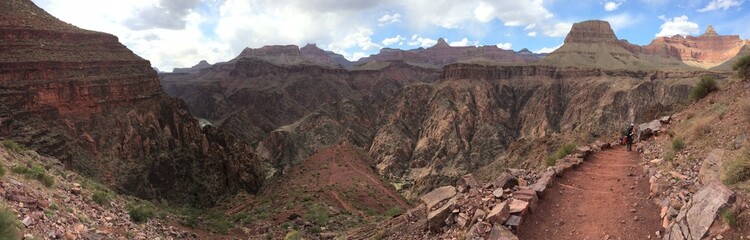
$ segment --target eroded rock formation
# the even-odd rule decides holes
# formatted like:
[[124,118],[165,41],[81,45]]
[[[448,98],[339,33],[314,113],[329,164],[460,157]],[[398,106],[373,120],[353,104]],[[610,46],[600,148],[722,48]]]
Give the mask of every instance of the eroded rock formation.
[[643,46],[633,45],[623,41],[622,45],[635,54],[644,54],[676,59],[688,65],[707,69],[718,66],[739,54],[743,48],[749,45],[750,41],[740,39],[739,35],[718,35],[710,24],[703,35],[697,36],[685,36],[677,35],[670,37],[660,37],[652,41],[649,45]]
[[397,60],[421,66],[436,67],[441,67],[450,64],[462,62],[508,63],[523,63],[536,62],[545,55],[541,54],[535,54],[528,51],[529,50],[516,52],[512,50],[507,50],[501,49],[496,46],[480,46],[452,47],[441,37],[434,46],[425,49],[421,48],[413,50],[402,50],[398,49],[384,48],[377,54],[360,59],[357,63],[364,64],[372,62],[389,61]]
[[210,204],[224,194],[240,190],[255,191],[261,186],[262,178],[259,165],[249,147],[210,127],[202,129],[190,114],[182,101],[167,96],[160,88],[158,76],[147,61],[135,55],[118,41],[117,37],[108,34],[80,29],[54,18],[29,0],[9,0],[0,2],[0,104],[8,111],[3,135],[36,149],[40,152],[58,157],[67,165],[96,178],[118,190],[138,196],[195,204]]

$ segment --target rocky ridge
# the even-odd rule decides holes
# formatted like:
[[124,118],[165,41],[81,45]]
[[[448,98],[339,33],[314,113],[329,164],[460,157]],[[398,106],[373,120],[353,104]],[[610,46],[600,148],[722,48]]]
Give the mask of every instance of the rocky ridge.
[[244,58],[252,58],[257,59],[278,65],[294,65],[305,64],[323,66],[335,68],[343,68],[353,65],[349,61],[339,54],[334,53],[330,51],[325,51],[319,48],[314,44],[308,44],[300,48],[295,45],[283,45],[264,46],[260,48],[246,48],[234,59],[229,62],[234,61]]
[[0,2],[0,50],[0,109],[5,109],[3,137],[12,139],[37,150],[42,154],[56,156],[67,166],[94,177],[120,191],[142,197],[162,199],[191,204],[210,204],[224,194],[239,190],[256,191],[263,181],[258,163],[246,145],[223,133],[212,128],[200,128],[197,121],[190,115],[182,101],[169,97],[162,92],[156,72],[151,68],[149,62],[135,55],[118,41],[117,37],[108,34],[84,30],[58,20],[28,0],[12,0]]
[[386,48],[381,49],[379,53],[360,59],[355,63],[359,65],[375,62],[390,61],[402,61],[420,66],[433,67],[439,68],[454,63],[465,63],[480,62],[497,64],[498,63],[525,63],[536,62],[545,55],[535,54],[527,50],[516,52],[512,50],[507,50],[501,49],[496,46],[478,46],[452,47],[441,37],[435,45],[426,49],[422,48],[411,50],[405,50]]
[[630,44],[625,41],[621,42],[622,46],[635,54],[642,54],[676,59],[688,65],[701,68],[708,69],[716,67],[740,54],[742,49],[750,46],[750,41],[740,39],[739,35],[719,35],[710,24],[703,35],[697,36],[685,36],[677,35],[670,37],[660,37],[653,40],[649,45],[639,46]]

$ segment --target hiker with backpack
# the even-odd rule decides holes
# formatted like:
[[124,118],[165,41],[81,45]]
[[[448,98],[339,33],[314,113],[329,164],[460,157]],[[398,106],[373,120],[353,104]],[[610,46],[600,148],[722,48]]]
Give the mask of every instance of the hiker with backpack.
[[634,125],[632,122],[629,127],[626,129],[625,136],[625,140],[627,148],[627,151],[632,151],[632,145],[634,141],[634,137],[635,133]]

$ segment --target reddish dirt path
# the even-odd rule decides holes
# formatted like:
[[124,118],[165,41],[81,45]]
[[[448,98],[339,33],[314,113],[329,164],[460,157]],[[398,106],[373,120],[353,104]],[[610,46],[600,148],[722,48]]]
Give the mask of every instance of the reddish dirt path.
[[612,239],[654,239],[656,231],[661,229],[658,206],[648,199],[649,191],[648,179],[643,177],[639,157],[634,153],[625,151],[625,147],[617,147],[612,150],[596,153],[576,169],[567,171],[562,177],[554,179],[554,184],[548,189],[540,202],[524,220],[519,230],[519,238],[526,240],[540,239],[571,240],[604,239],[608,235]]

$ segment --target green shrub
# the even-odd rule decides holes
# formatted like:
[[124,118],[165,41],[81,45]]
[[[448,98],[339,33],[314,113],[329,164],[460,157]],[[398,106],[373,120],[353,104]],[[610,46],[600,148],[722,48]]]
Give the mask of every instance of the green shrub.
[[399,207],[394,207],[385,211],[384,215],[388,217],[389,218],[393,218],[393,217],[398,215],[402,213],[404,211]]
[[21,239],[22,235],[21,234],[21,229],[23,225],[21,223],[17,218],[13,211],[4,206],[0,206],[0,236],[3,239]]
[[12,173],[20,174],[27,178],[33,178],[37,180],[47,187],[52,187],[54,184],[54,178],[51,176],[46,174],[46,170],[42,166],[34,165],[30,168],[22,165],[16,165],[11,168]]
[[95,190],[92,196],[92,200],[98,204],[102,206],[104,206],[108,205],[111,199],[111,195],[105,191]]
[[750,55],[749,55],[742,57],[733,65],[732,69],[736,71],[739,78],[743,80],[750,80]]
[[302,238],[302,236],[300,232],[296,230],[291,230],[293,231],[288,232],[284,238],[284,240],[301,240]]
[[576,146],[575,144],[565,144],[557,149],[554,154],[548,156],[545,162],[547,166],[553,166],[556,164],[557,160],[563,158],[568,155],[572,153],[575,150]]
[[685,145],[684,141],[680,138],[676,138],[672,140],[672,150],[676,151],[674,152],[678,152],[683,149],[684,149]]
[[0,176],[4,176],[4,175],[6,171],[4,167],[5,166],[0,165]]
[[746,150],[744,153],[737,158],[725,164],[724,168],[723,182],[728,185],[742,182],[746,181],[750,179],[750,150]]
[[704,76],[700,81],[700,82],[696,84],[691,91],[689,97],[691,101],[696,101],[701,99],[708,95],[711,92],[718,90],[718,87],[715,78],[710,76]]
[[721,215],[724,219],[727,224],[731,227],[736,227],[737,223],[736,214],[730,210],[726,208],[725,208],[721,210]]
[[326,210],[317,205],[314,205],[304,214],[304,218],[311,221],[316,224],[321,226],[325,226],[327,224],[329,216]]
[[140,223],[144,223],[155,216],[156,215],[156,211],[154,207],[154,206],[149,203],[143,202],[145,203],[141,203],[129,206],[128,211],[131,218],[134,222]]
[[53,186],[55,181],[54,182],[54,178],[51,176],[46,174],[42,174],[37,176],[37,180],[39,180],[44,186],[48,187],[48,188]]
[[233,224],[225,217],[223,216],[220,216],[216,217],[212,217],[208,222],[208,226],[210,231],[222,234],[228,234],[231,229],[233,228]]
[[7,150],[11,152],[17,153],[22,152],[27,150],[28,149],[24,146],[15,142],[16,141],[10,140],[2,140],[4,141],[0,141],[0,144]]

